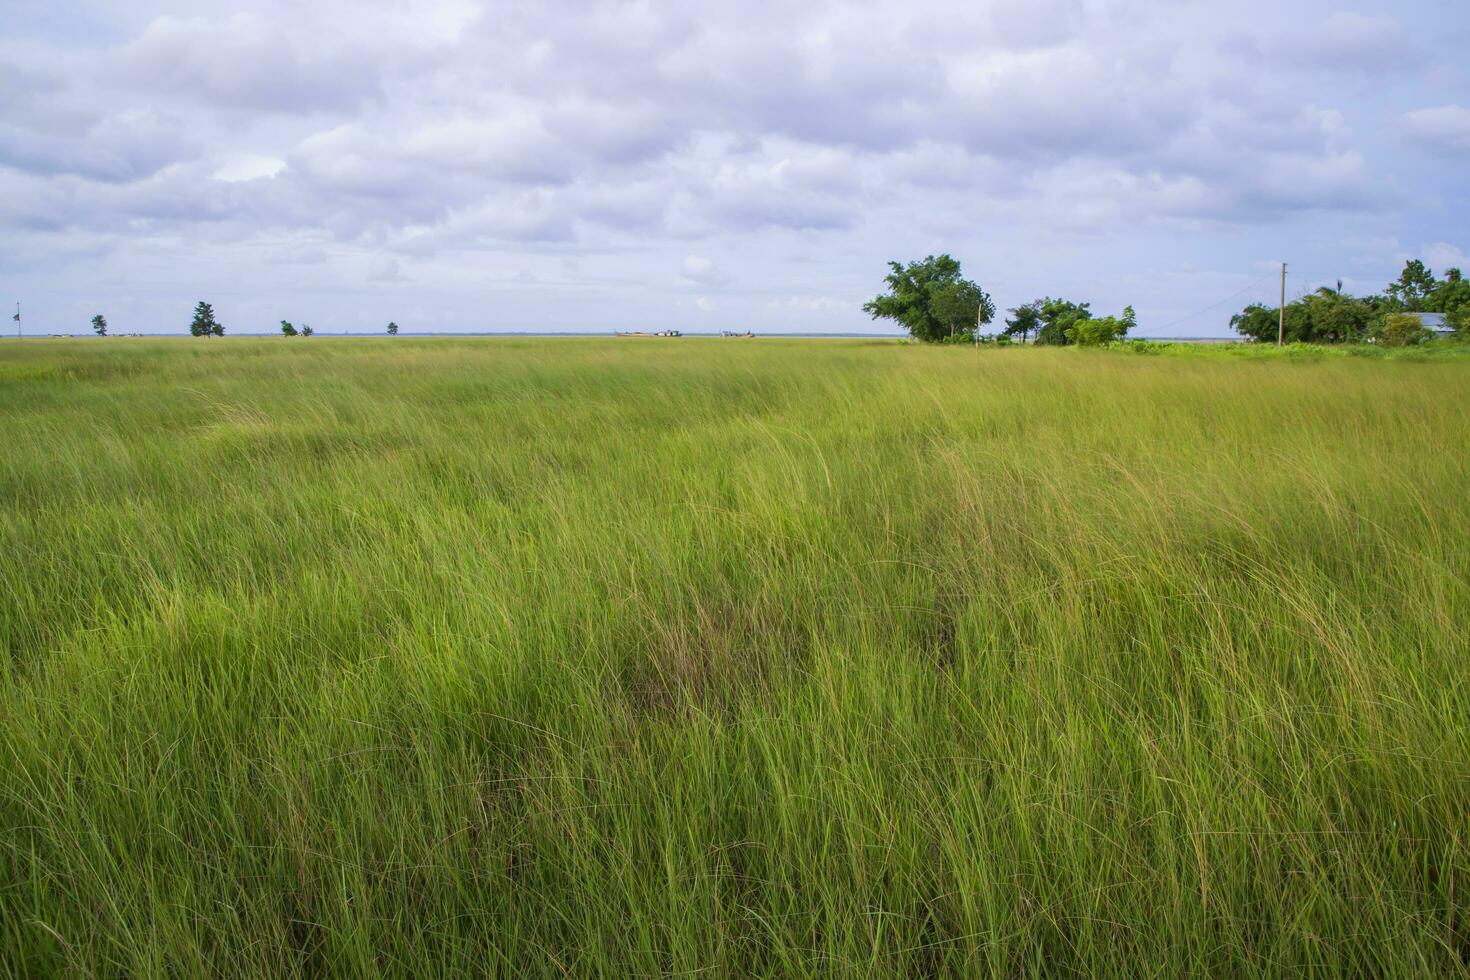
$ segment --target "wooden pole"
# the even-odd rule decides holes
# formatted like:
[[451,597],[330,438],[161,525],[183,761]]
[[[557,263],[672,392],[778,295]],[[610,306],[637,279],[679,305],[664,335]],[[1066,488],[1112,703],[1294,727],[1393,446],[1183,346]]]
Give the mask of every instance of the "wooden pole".
[[1285,298],[1285,289],[1287,265],[1284,261],[1281,266],[1281,275],[1280,298],[1278,330],[1278,347],[1283,346],[1284,340],[1284,320]]

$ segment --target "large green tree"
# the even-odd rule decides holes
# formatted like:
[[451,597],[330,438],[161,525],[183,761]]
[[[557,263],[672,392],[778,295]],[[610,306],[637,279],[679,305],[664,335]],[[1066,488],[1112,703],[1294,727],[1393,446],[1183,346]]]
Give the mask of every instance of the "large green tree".
[[1379,313],[1378,304],[1373,298],[1361,299],[1343,294],[1340,283],[1336,291],[1325,287],[1299,301],[1305,306],[1306,321],[1313,341],[1320,343],[1354,343],[1364,340],[1371,332]]
[[98,336],[106,336],[107,332],[107,323],[105,317],[100,313],[93,316],[91,323],[93,329]]
[[200,300],[196,305],[190,328],[190,333],[195,336],[224,336],[224,327],[216,321],[212,305]]
[[890,274],[884,278],[889,291],[865,304],[862,309],[875,319],[891,319],[901,324],[915,339],[926,342],[936,342],[973,336],[979,326],[990,322],[995,312],[995,306],[989,295],[977,284],[962,277],[960,263],[947,254],[904,265],[890,261]]
[[1037,310],[1041,326],[1037,333],[1036,343],[1044,345],[1066,345],[1074,342],[1069,336],[1069,331],[1074,331],[1078,323],[1091,317],[1090,304],[1073,302],[1064,299],[1048,297],[1038,301]]
[[1422,312],[1428,310],[1427,301],[1436,288],[1437,282],[1431,270],[1419,259],[1413,259],[1406,262],[1405,267],[1398,279],[1388,285],[1389,294],[1411,312]]

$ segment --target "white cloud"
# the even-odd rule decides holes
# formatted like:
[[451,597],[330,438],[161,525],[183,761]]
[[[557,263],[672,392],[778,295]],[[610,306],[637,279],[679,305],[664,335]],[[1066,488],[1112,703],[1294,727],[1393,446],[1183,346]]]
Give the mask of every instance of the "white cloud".
[[1454,104],[1414,110],[1404,114],[1404,122],[1407,132],[1413,139],[1433,148],[1452,151],[1470,151],[1470,108]]
[[1421,247],[1419,255],[1431,269],[1441,273],[1450,268],[1458,268],[1470,272],[1470,254],[1461,248],[1446,242],[1438,242]]
[[[1331,0],[1297,0],[1284,35],[1269,26],[1275,3],[1135,0],[811,0],[712,0],[698,5],[592,0],[573,17],[544,4],[442,0],[413,4],[259,1],[243,14],[216,0],[199,0],[185,17],[157,0],[58,0],[50,15],[12,17],[0,50],[0,218],[10,233],[1,244],[0,285],[30,291],[43,273],[59,292],[114,271],[149,302],[170,303],[179,276],[229,289],[245,275],[268,281],[310,261],[313,277],[279,281],[279,288],[334,297],[410,264],[423,316],[485,307],[473,284],[502,288],[519,269],[552,287],[496,305],[508,318],[543,317],[569,325],[619,309],[647,323],[697,291],[718,297],[720,317],[781,316],[784,324],[865,322],[851,297],[871,295],[886,259],[952,250],[1007,304],[1062,286],[1104,292],[1126,288],[1108,268],[1193,261],[1223,282],[1264,255],[1318,249],[1323,266],[1376,281],[1399,250],[1347,244],[1371,240],[1440,241],[1467,224],[1459,163],[1470,144],[1470,108],[1440,104],[1470,78],[1451,35],[1407,28],[1457,14],[1449,0],[1413,0],[1372,16],[1340,11]],[[1191,275],[1150,279],[1189,308]],[[1444,152],[1410,158],[1397,146],[1405,135]],[[672,301],[665,288],[675,268],[687,291]],[[56,37],[63,20],[92,27]]]
[[725,279],[713,261],[705,257],[693,255],[687,255],[681,265],[681,273],[683,278],[693,283],[710,284],[724,283]]
[[244,181],[272,177],[280,173],[286,166],[285,161],[275,157],[253,154],[234,155],[222,162],[212,174],[213,179],[229,182]]

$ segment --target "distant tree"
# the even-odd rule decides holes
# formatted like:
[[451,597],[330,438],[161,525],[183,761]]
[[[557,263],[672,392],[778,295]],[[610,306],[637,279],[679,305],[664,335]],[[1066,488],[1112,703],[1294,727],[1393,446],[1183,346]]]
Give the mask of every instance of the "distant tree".
[[949,255],[931,256],[904,266],[897,262],[889,262],[890,272],[885,278],[889,293],[877,297],[862,307],[874,319],[891,319],[903,325],[915,339],[926,342],[935,342],[972,335],[981,324],[989,323],[995,312],[994,303],[978,284],[962,278],[960,263]]
[[1447,323],[1455,333],[1456,338],[1470,342],[1470,303],[1460,307],[1455,311],[1446,315]]
[[931,294],[930,311],[939,322],[948,327],[948,339],[971,339],[982,324],[989,323],[994,315],[995,307],[989,296],[975,283],[968,281],[959,281],[936,288]]
[[1420,259],[1406,261],[1405,267],[1398,279],[1388,285],[1389,294],[1410,312],[1427,312],[1426,303],[1437,285],[1434,275]]
[[[1283,339],[1290,343],[1356,343],[1367,339],[1381,325],[1385,314],[1404,307],[1398,299],[1380,296],[1354,297],[1343,292],[1340,284],[1335,288],[1325,287],[1289,303],[1285,309]],[[1231,319],[1231,326],[1238,333],[1254,341],[1275,343],[1278,335],[1279,309],[1259,304],[1252,304]]]
[[399,330],[398,325],[394,322],[390,321],[387,326],[386,331],[388,335],[396,336]]
[[1307,339],[1315,343],[1355,343],[1365,339],[1371,331],[1377,312],[1372,302],[1344,295],[1339,287],[1336,291],[1325,287],[1299,301],[1305,308]]
[[1069,337],[1068,332],[1073,331],[1078,323],[1091,317],[1090,303],[1079,303],[1049,297],[1039,301],[1038,314],[1041,324],[1036,336],[1036,343],[1043,345],[1065,345],[1073,342]]
[[300,330],[300,335],[304,337],[309,337],[314,334],[314,330],[308,325],[303,324]]
[[214,312],[211,304],[200,300],[195,307],[193,319],[190,326],[190,333],[195,336],[224,336],[224,327],[215,320]]
[[1462,310],[1470,309],[1470,281],[1464,278],[1460,269],[1452,268],[1447,271],[1444,279],[1439,281],[1426,299],[1426,307],[1428,311],[1446,314],[1447,318],[1453,321]]
[[298,329],[290,322],[283,319],[280,323],[280,330],[283,336],[290,337],[298,336]]
[[1432,331],[1423,326],[1419,318],[1409,313],[1392,313],[1387,315],[1377,335],[1378,342],[1383,346],[1394,347],[1417,345],[1433,339],[1434,335]]
[[107,332],[107,323],[105,317],[100,313],[93,316],[91,323],[93,329],[98,336],[106,336]]
[[1027,341],[1031,335],[1037,333],[1041,327],[1041,323],[1039,311],[1043,300],[1036,300],[1030,303],[1009,310],[1011,317],[1005,321],[1006,327],[1000,334],[1008,338],[1012,338],[1019,334],[1023,343]]
[[1259,303],[1254,303],[1247,306],[1243,311],[1232,316],[1229,324],[1237,333],[1251,341],[1260,342],[1274,341],[1277,336],[1278,319],[1276,310]]

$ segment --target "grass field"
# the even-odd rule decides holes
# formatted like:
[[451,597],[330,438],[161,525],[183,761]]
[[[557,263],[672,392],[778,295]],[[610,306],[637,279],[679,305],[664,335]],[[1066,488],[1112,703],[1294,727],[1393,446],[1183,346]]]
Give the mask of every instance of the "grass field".
[[5,343],[0,355],[0,964],[5,975],[992,976],[1468,976],[1470,967],[1470,361],[1135,355],[1067,350],[928,348],[881,342],[548,340],[229,340]]

